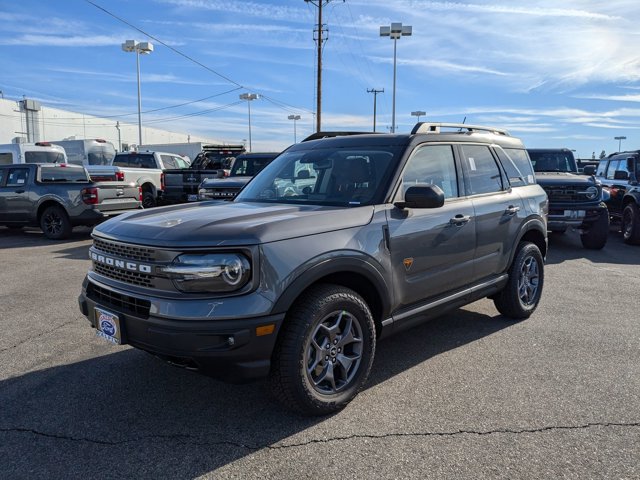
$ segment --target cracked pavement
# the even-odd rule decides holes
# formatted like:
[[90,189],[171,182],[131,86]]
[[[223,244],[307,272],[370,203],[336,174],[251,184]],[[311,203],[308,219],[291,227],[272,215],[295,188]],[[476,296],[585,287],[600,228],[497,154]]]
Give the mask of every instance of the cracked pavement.
[[624,246],[618,234],[611,233],[608,246],[597,252],[583,250],[576,234],[551,237],[544,296],[538,311],[527,322],[507,323],[498,316],[491,302],[486,299],[379,343],[372,373],[366,388],[343,412],[324,418],[305,418],[289,413],[269,398],[265,384],[229,385],[167,365],[130,347],[115,347],[96,337],[76,307],[80,284],[87,268],[88,229],[78,230],[69,242],[47,242],[36,229],[21,233],[0,228],[0,478],[306,478],[322,476],[362,478],[640,478],[640,334],[638,310],[640,247]]

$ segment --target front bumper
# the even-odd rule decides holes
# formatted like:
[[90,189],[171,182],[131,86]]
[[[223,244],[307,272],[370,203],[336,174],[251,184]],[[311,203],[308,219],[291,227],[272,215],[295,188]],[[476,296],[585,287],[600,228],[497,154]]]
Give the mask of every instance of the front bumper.
[[[169,318],[152,313],[156,309],[146,307],[149,300],[85,279],[81,293],[78,299],[80,311],[86,316],[92,327],[96,328],[96,307],[117,314],[120,319],[121,342],[151,353],[175,365],[200,371],[205,374],[234,383],[244,382],[263,377],[269,373],[271,356],[279,330],[284,318],[284,313],[273,315],[232,319],[201,319]],[[273,334],[257,335],[256,328],[274,324]]]
[[587,204],[553,205],[549,205],[548,221],[548,230],[566,229],[568,227],[578,228],[588,230],[592,224],[598,220],[601,215],[608,215],[608,209],[604,203],[595,204],[591,203]]

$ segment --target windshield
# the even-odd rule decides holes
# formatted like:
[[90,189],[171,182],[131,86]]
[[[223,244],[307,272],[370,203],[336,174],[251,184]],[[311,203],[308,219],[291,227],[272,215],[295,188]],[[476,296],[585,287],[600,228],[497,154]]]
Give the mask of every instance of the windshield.
[[65,159],[63,153],[56,151],[26,151],[25,154],[25,163],[64,163]]
[[398,149],[393,147],[354,147],[350,148],[334,148],[307,150],[296,150],[285,152],[261,171],[242,191],[236,200],[242,201],[347,206],[355,206],[382,203],[382,197],[388,187],[390,170],[397,159]]
[[533,167],[536,172],[577,172],[577,168],[573,154],[569,151],[540,151],[530,150],[528,151]]

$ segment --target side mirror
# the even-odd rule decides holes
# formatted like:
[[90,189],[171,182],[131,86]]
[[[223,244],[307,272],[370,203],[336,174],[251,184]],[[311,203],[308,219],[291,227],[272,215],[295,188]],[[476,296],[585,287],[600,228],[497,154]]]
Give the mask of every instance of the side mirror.
[[402,209],[407,208],[438,208],[444,206],[444,193],[440,187],[433,185],[422,184],[409,187],[405,193],[405,200],[402,202],[394,202],[395,206]]
[[583,173],[586,175],[595,175],[596,169],[597,168],[593,165],[588,165],[583,168]]
[[614,180],[627,180],[629,179],[629,175],[628,172],[621,170],[616,170],[614,173]]

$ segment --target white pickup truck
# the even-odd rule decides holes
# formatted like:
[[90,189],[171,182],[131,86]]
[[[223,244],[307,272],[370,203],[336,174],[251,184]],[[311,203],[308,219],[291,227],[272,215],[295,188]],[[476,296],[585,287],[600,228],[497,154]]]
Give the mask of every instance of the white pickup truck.
[[136,183],[142,188],[144,209],[153,207],[161,203],[164,189],[164,170],[185,168],[189,166],[188,162],[178,155],[170,153],[146,151],[142,152],[131,152],[117,153],[110,166],[92,166],[89,170],[92,178],[96,177],[102,181],[111,180],[118,180],[127,183]]

